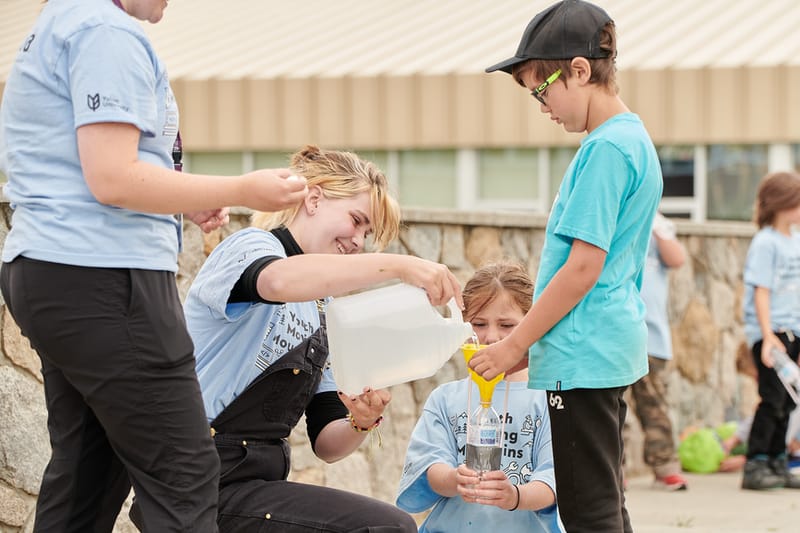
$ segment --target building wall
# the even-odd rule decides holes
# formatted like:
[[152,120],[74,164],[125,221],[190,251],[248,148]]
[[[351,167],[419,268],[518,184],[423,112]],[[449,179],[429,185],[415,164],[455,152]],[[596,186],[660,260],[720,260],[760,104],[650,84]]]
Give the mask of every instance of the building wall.
[[[182,131],[191,132],[184,141],[188,150],[293,150],[309,141],[328,146],[348,146],[357,149],[416,149],[449,147],[576,146],[581,138],[552,125],[530,94],[505,74],[448,74],[436,75],[386,75],[370,77],[243,79],[174,79],[173,88],[181,107]],[[644,121],[656,145],[779,143],[800,141],[800,123],[790,118],[800,115],[800,100],[791,97],[800,79],[800,66],[772,66],[768,67],[672,69],[619,71],[620,96]]]
[[[689,425],[715,424],[751,413],[756,400],[754,380],[737,370],[736,360],[743,341],[740,312],[742,293],[741,273],[746,250],[754,230],[750,224],[725,223],[700,225],[679,221],[679,236],[692,258],[671,274],[670,316],[676,353],[669,372],[670,390],[669,399],[676,435]],[[38,358],[11,318],[4,304],[0,303],[0,406],[0,532],[31,531],[34,505],[42,472],[50,454]],[[463,283],[482,262],[507,256],[519,260],[535,275],[543,242],[544,216],[514,213],[462,212],[450,210],[405,210],[402,237],[387,251],[412,254],[447,264]],[[382,446],[369,438],[355,454],[333,465],[326,465],[313,456],[301,421],[291,438],[293,449],[293,470],[290,479],[356,491],[393,502],[408,438],[428,393],[440,383],[466,375],[462,359],[454,356],[434,377],[391,388],[393,399],[381,428]],[[182,254],[178,283],[184,296],[193,277],[214,245],[227,235],[247,224],[246,211],[236,211],[228,228],[205,236],[193,225],[186,226],[186,252]],[[630,475],[645,472],[641,456],[641,431],[631,413],[627,467]],[[0,240],[7,234],[9,223],[8,204],[1,204]],[[123,513],[115,531],[121,533],[136,531]]]

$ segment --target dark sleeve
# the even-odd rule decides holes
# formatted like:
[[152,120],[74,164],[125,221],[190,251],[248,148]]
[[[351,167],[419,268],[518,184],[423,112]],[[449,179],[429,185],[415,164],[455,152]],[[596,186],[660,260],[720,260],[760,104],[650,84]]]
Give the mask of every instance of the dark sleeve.
[[347,418],[348,410],[339,398],[337,392],[333,391],[329,391],[316,394],[306,408],[306,416],[307,432],[313,449],[315,448],[316,440],[323,428],[332,421]]
[[257,286],[257,282],[259,275],[264,268],[275,260],[282,259],[278,256],[265,256],[257,259],[246,268],[231,290],[227,303],[253,302],[275,304],[279,304],[284,302],[273,302],[263,299],[258,293]]

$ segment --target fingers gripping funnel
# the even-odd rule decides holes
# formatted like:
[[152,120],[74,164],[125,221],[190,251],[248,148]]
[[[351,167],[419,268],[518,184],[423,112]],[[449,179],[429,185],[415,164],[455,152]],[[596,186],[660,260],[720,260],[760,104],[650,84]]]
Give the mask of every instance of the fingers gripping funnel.
[[505,377],[503,372],[491,380],[487,380],[470,368],[469,367],[469,362],[474,354],[479,350],[486,347],[486,345],[472,344],[465,344],[461,347],[471,379],[477,384],[480,395],[480,401],[482,405],[487,405],[491,404],[493,393],[497,383]]

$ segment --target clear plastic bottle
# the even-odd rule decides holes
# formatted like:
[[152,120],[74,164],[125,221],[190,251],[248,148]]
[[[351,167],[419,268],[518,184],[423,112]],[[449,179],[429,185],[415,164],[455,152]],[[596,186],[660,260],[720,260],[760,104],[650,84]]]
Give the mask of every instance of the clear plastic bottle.
[[773,368],[796,404],[798,400],[798,393],[800,393],[800,368],[795,362],[791,360],[786,352],[774,348],[770,351],[773,359]]
[[466,466],[476,472],[481,473],[500,469],[502,450],[502,429],[499,416],[491,404],[482,402],[471,415],[468,425],[467,434],[466,459]]

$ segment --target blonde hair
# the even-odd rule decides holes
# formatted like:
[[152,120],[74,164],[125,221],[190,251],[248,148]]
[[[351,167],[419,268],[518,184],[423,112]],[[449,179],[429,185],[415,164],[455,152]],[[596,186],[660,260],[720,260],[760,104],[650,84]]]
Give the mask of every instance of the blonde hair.
[[[389,193],[387,179],[375,164],[360,158],[352,152],[323,150],[314,145],[308,145],[291,156],[290,168],[293,172],[306,178],[309,187],[318,186],[326,198],[348,198],[369,191],[374,248],[382,250],[399,235],[400,209],[398,203]],[[251,226],[267,230],[289,224],[296,216],[302,203],[279,212],[255,212],[251,218]]]
[[800,174],[786,171],[767,174],[762,180],[759,185],[754,206],[754,220],[759,228],[772,225],[777,214],[781,211],[792,209],[800,206]]
[[[619,89],[616,80],[616,59],[617,55],[615,23],[610,20],[600,31],[600,49],[607,51],[607,57],[596,59],[586,58],[591,67],[591,76],[589,82],[608,88],[616,95]],[[571,68],[572,58],[551,60],[533,59],[515,65],[512,70],[512,76],[517,83],[524,87],[521,75],[532,69],[535,79],[544,80],[559,69],[563,72],[556,81],[566,84],[566,79],[572,77]]]
[[503,292],[508,293],[524,314],[528,312],[532,304],[534,284],[525,268],[521,264],[507,260],[501,260],[496,262],[488,263],[477,270],[465,285],[463,292],[463,298],[465,306],[464,319],[470,321],[487,305]]

